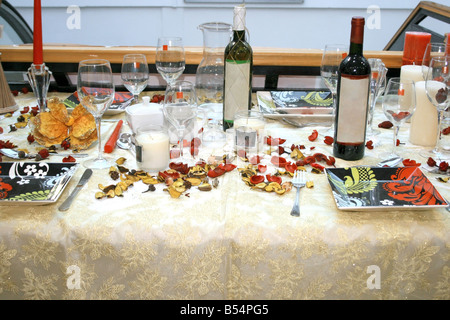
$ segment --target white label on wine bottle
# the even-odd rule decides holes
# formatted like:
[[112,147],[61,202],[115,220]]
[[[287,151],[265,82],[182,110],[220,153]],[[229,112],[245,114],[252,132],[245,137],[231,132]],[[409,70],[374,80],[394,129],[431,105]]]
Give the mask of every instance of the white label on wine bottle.
[[233,120],[236,112],[247,110],[249,107],[249,98],[250,66],[250,62],[240,63],[226,61],[225,83],[224,92],[224,100],[225,104],[224,109],[224,120]]
[[339,96],[339,104],[337,130],[336,140],[341,143],[352,143],[359,144],[364,143],[367,117],[367,108],[369,89],[369,76],[359,77],[361,76],[342,76],[341,80]]

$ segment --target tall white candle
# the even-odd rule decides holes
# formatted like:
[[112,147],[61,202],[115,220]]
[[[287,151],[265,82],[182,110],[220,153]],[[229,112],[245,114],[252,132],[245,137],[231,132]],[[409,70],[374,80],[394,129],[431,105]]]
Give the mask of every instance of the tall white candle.
[[[400,77],[401,81],[404,80],[411,80],[415,82],[422,81],[424,81],[422,67],[421,65],[402,65],[400,73]],[[404,101],[410,101],[410,94],[409,92],[405,92]],[[408,123],[412,120],[407,120]]]
[[409,140],[412,144],[429,147],[435,146],[437,140],[438,130],[438,120],[437,109],[428,99],[425,87],[425,81],[419,81],[415,83],[416,97],[416,110],[411,119],[410,132]]
[[154,171],[154,172],[166,169],[169,163],[170,157],[170,153],[169,136],[166,132],[162,131],[154,131],[138,130],[138,133],[136,137],[136,141],[138,145],[141,149],[141,162],[139,163],[141,168],[150,171]]

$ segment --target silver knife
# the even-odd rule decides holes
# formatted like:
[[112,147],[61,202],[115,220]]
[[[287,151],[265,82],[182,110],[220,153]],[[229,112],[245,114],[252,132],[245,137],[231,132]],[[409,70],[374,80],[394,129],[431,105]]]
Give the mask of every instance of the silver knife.
[[68,210],[72,202],[78,193],[86,183],[87,183],[91,176],[93,172],[91,169],[86,169],[77,185],[69,196],[63,203],[59,208],[60,211],[64,211]]

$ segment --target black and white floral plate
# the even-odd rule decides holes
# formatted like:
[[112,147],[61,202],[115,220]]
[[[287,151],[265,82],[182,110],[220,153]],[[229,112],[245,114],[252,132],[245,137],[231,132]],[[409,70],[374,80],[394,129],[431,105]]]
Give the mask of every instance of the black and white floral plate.
[[304,90],[306,91],[257,91],[257,97],[259,109],[265,117],[272,118],[302,118],[309,119],[313,118],[322,119],[331,119],[333,113],[332,100],[330,92],[322,91]]
[[360,167],[336,168],[326,168],[327,177],[338,209],[343,210],[402,210],[425,209],[440,207],[441,208],[448,206],[447,202],[439,193],[434,186],[418,167],[395,167],[391,168],[369,167],[362,166]]
[[77,163],[61,163],[39,162],[0,162],[0,205],[41,205],[50,204],[56,202],[75,172],[78,167]]

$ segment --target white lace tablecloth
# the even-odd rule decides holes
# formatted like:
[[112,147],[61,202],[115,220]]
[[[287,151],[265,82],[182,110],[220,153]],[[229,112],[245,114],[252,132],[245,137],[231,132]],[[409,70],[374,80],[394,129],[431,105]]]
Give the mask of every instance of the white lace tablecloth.
[[[137,183],[119,198],[97,200],[94,196],[99,184],[111,183],[107,170],[96,171],[67,212],[59,212],[58,208],[75,186],[84,170],[80,167],[57,203],[41,206],[0,206],[0,299],[343,299],[450,299],[450,213],[443,209],[416,210],[338,211],[325,174],[310,174],[314,187],[301,189],[301,218],[289,215],[295,196],[295,189],[283,195],[252,190],[242,181],[237,170],[227,173],[219,178],[219,186],[208,192],[202,192],[194,188],[186,195],[174,200],[158,185],[156,191],[143,193],[147,188]],[[311,143],[307,138],[315,127],[295,128],[276,120],[266,120],[267,135],[288,139],[284,145],[303,144],[327,155],[332,155],[332,148],[324,143],[322,137]],[[375,165],[379,160],[379,153],[389,150],[392,143],[392,129],[384,129],[373,139],[375,147],[360,161],[348,162],[337,159],[336,166]],[[0,120],[3,130],[0,140],[9,140],[32,151],[36,144],[28,145],[26,140],[29,130],[25,128],[9,133],[9,124],[13,123],[14,117]],[[408,143],[408,123],[400,131],[401,151],[406,157],[427,164],[419,155],[420,147]],[[450,184],[434,179],[441,174],[423,170],[441,194],[450,199]],[[136,164],[128,151],[117,149],[110,156],[127,158],[127,167],[131,168]],[[103,141],[107,141],[115,122],[102,122]],[[30,93],[16,98],[21,107],[35,103]],[[377,108],[373,127],[386,118]],[[87,151],[95,155],[98,146],[94,145]],[[48,161],[60,162],[61,158],[51,157]],[[200,150],[205,155],[210,151]],[[123,130],[130,130],[125,124]]]

